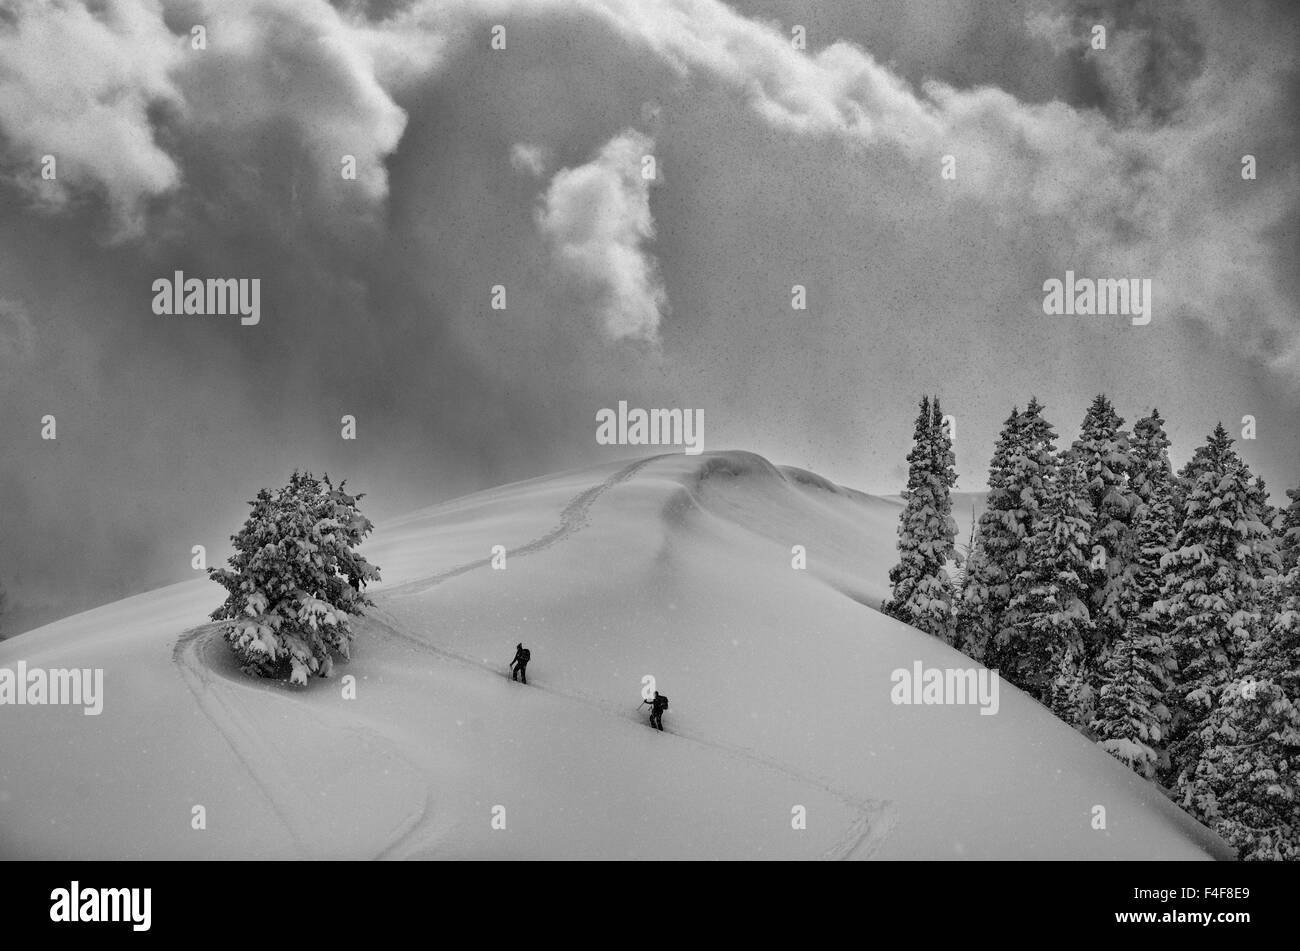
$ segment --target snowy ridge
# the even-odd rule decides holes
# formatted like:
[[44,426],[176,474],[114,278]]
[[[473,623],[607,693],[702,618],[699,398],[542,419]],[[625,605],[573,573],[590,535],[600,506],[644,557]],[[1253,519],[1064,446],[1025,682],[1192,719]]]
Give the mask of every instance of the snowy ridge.
[[[1142,781],[1006,684],[998,716],[981,717],[973,707],[896,707],[890,700],[890,671],[920,661],[929,666],[971,666],[959,653],[869,607],[885,594],[898,506],[744,452],[660,456],[516,483],[417,512],[378,528],[363,553],[384,572],[371,610],[357,620],[353,658],[305,689],[251,680],[239,674],[207,613],[221,596],[205,579],[177,585],[70,618],[0,645],[0,665],[103,666],[107,700],[99,718],[60,708],[9,707],[0,774],[0,856],[379,858],[954,858],[958,857],[1179,858],[1229,857],[1222,843]],[[639,690],[646,674],[672,699],[662,734],[647,728]],[[528,686],[511,683],[505,666],[519,640],[533,650]],[[356,700],[343,699],[341,676],[356,677]],[[1108,829],[1090,827],[1096,804],[1107,809]],[[204,806],[207,828],[191,828],[193,806]],[[506,570],[491,566],[495,544],[506,548]],[[794,546],[806,550],[807,569],[792,568]],[[796,806],[807,812],[806,829],[791,827]],[[503,808],[507,827],[492,829],[493,807]]]

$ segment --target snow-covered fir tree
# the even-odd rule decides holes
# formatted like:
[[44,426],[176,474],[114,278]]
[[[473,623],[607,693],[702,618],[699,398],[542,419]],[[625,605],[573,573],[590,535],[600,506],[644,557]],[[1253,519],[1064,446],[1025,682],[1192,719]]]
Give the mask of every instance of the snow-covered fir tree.
[[1130,449],[1130,476],[1129,487],[1140,503],[1149,500],[1155,484],[1162,483],[1171,489],[1170,505],[1175,503],[1172,492],[1173,471],[1169,456],[1170,441],[1165,431],[1164,420],[1157,409],[1153,409],[1150,415],[1136,421],[1129,441]]
[[1084,574],[1085,596],[1093,622],[1093,633],[1080,660],[1085,676],[1094,687],[1099,686],[1100,670],[1108,648],[1125,626],[1123,588],[1131,551],[1130,527],[1137,498],[1129,483],[1134,462],[1127,432],[1121,428],[1124,422],[1105,395],[1097,395],[1085,414],[1079,436],[1064,455],[1063,465],[1077,470],[1090,505],[1088,550],[1091,554],[1088,569]]
[[974,545],[967,556],[957,618],[959,644],[962,650],[974,659],[983,661],[986,647],[1000,626],[1010,598],[1010,582],[1015,573],[1015,556],[1022,534],[1018,492],[1010,486],[1010,458],[1021,451],[1022,415],[1016,406],[1005,422],[996,442],[990,465],[985,508],[978,521]]
[[1087,605],[1084,576],[1088,568],[1091,512],[1086,487],[1076,467],[1063,467],[1053,479],[1047,471],[1046,493],[1035,513],[1033,533],[1024,547],[1025,559],[1012,583],[1009,610],[1011,624],[1000,633],[993,652],[1002,676],[1045,703],[1052,704],[1054,682],[1061,677],[1057,700],[1068,694],[1072,720],[1079,714],[1078,663],[1093,628]]
[[1244,657],[1246,648],[1262,629],[1265,581],[1276,567],[1276,544],[1259,508],[1258,493],[1249,469],[1232,448],[1233,441],[1220,423],[1186,468],[1180,527],[1169,553],[1161,560],[1165,576],[1156,609],[1170,625],[1170,642],[1178,669],[1170,700],[1172,718],[1167,779],[1189,803],[1189,784],[1202,752],[1202,730],[1224,687],[1231,683]]
[[1092,705],[1091,691],[1072,648],[1067,648],[1065,654],[1060,658],[1050,687],[1049,704],[1052,711],[1058,718],[1071,725],[1081,728],[1086,724]]
[[329,676],[334,651],[347,658],[352,635],[348,618],[368,602],[360,592],[367,583],[379,578],[378,570],[353,550],[373,528],[356,506],[362,495],[348,495],[340,485],[295,471],[285,488],[259,491],[245,525],[232,538],[235,550],[227,568],[209,569],[210,576],[228,590],[227,600],[211,615],[214,620],[229,620],[222,633],[247,673],[305,684],[311,674]]
[[1134,424],[1130,486],[1137,502],[1121,609],[1125,624],[1104,660],[1092,730],[1102,747],[1145,777],[1154,778],[1169,728],[1170,712],[1165,699],[1173,683],[1175,667],[1170,647],[1168,618],[1154,610],[1162,589],[1163,573],[1162,562],[1174,539],[1173,474],[1168,455],[1169,442],[1157,410]]
[[1153,480],[1148,487],[1148,500],[1141,505],[1135,535],[1132,572],[1124,590],[1125,625],[1106,656],[1102,671],[1103,682],[1098,695],[1091,729],[1103,748],[1149,780],[1155,778],[1171,717],[1165,698],[1172,684],[1174,668],[1168,637],[1168,619],[1154,609],[1161,589],[1160,563],[1169,552],[1172,517],[1172,483],[1168,478]]
[[951,643],[954,629],[953,588],[946,566],[953,556],[956,526],[951,514],[950,490],[956,481],[955,464],[950,437],[944,425],[940,402],[937,396],[932,400],[923,396],[915,428],[913,450],[908,454],[909,470],[908,485],[903,494],[905,504],[898,527],[899,562],[889,573],[893,594],[882,606],[883,612]]
[[987,666],[1001,669],[1005,664],[1017,665],[1013,644],[1019,608],[1014,602],[1016,578],[1030,565],[1029,545],[1038,527],[1041,511],[1052,494],[1058,461],[1053,428],[1043,415],[1044,406],[1032,397],[1024,412],[1017,418],[1005,464],[1005,474],[1000,493],[1000,506],[989,523],[989,540],[997,543],[999,585],[992,603],[1003,608],[1000,614],[987,615],[984,619],[981,659]]
[[1096,702],[1096,710],[1091,727],[1101,747],[1144,777],[1154,780],[1160,761],[1160,749],[1165,739],[1169,713],[1164,701],[1168,646],[1159,634],[1144,628],[1140,621],[1132,620],[1112,647],[1103,669],[1104,680]]
[[1141,630],[1158,630],[1166,640],[1168,631],[1164,618],[1155,616],[1153,609],[1160,596],[1164,574],[1162,563],[1174,540],[1179,520],[1175,511],[1176,482],[1168,455],[1169,441],[1164,431],[1163,421],[1156,409],[1151,414],[1135,423],[1132,445],[1131,487],[1136,505],[1130,533],[1129,553],[1122,596],[1121,614],[1126,619],[1137,619]]
[[1292,500],[1284,512],[1278,528],[1280,569],[1286,578],[1291,579],[1293,570],[1300,562],[1300,486],[1286,491],[1286,496]]
[[1201,755],[1186,790],[1194,809],[1247,860],[1300,860],[1300,487],[1287,493],[1292,500],[1282,524],[1281,563],[1286,569],[1279,586],[1280,598],[1269,627],[1248,645],[1236,679],[1220,691],[1219,703],[1200,730]]

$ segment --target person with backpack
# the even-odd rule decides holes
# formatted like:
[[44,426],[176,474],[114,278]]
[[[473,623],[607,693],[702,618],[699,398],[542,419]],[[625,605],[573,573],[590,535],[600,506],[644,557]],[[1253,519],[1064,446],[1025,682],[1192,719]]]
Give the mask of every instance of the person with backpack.
[[656,691],[653,700],[642,700],[643,704],[650,704],[652,708],[649,721],[651,726],[663,732],[662,718],[662,714],[668,707],[668,698]]
[[531,657],[531,652],[519,642],[515,656],[511,664],[512,676],[512,681],[520,680],[526,685],[526,666]]

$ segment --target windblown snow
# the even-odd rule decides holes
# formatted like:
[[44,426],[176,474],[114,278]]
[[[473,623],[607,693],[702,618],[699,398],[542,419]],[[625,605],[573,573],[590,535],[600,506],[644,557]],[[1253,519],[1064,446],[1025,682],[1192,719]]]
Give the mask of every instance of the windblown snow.
[[[968,657],[877,611],[894,558],[898,505],[744,452],[669,455],[564,473],[483,492],[380,525],[362,552],[384,575],[367,615],[356,619],[353,657],[304,689],[251,680],[238,672],[208,615],[224,593],[206,577],[127,599],[0,642],[0,666],[104,669],[104,706],[98,717],[71,706],[0,706],[0,858],[295,858],[936,859],[959,858],[1180,859],[1232,857],[1219,839],[1036,702],[1004,683],[996,716],[971,705],[894,705],[891,674],[895,669],[973,667]],[[640,690],[647,674],[671,701],[663,734],[648,728]],[[519,641],[532,650],[527,687],[510,681],[507,666]],[[343,676],[355,677],[355,699],[344,698]],[[505,569],[491,565],[497,545],[505,547]],[[806,569],[795,569],[797,545],[806,552]]]

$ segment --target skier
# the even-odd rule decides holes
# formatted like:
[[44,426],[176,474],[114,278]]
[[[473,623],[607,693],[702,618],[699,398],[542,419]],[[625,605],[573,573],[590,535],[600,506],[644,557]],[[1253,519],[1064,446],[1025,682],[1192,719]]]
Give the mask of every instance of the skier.
[[512,681],[520,680],[526,685],[526,666],[531,657],[531,653],[529,649],[523,647],[522,643],[518,643],[515,656],[511,664],[512,676]]
[[643,704],[650,704],[652,708],[649,722],[651,726],[663,732],[662,718],[662,714],[668,707],[668,698],[656,691],[653,700],[642,700]]

